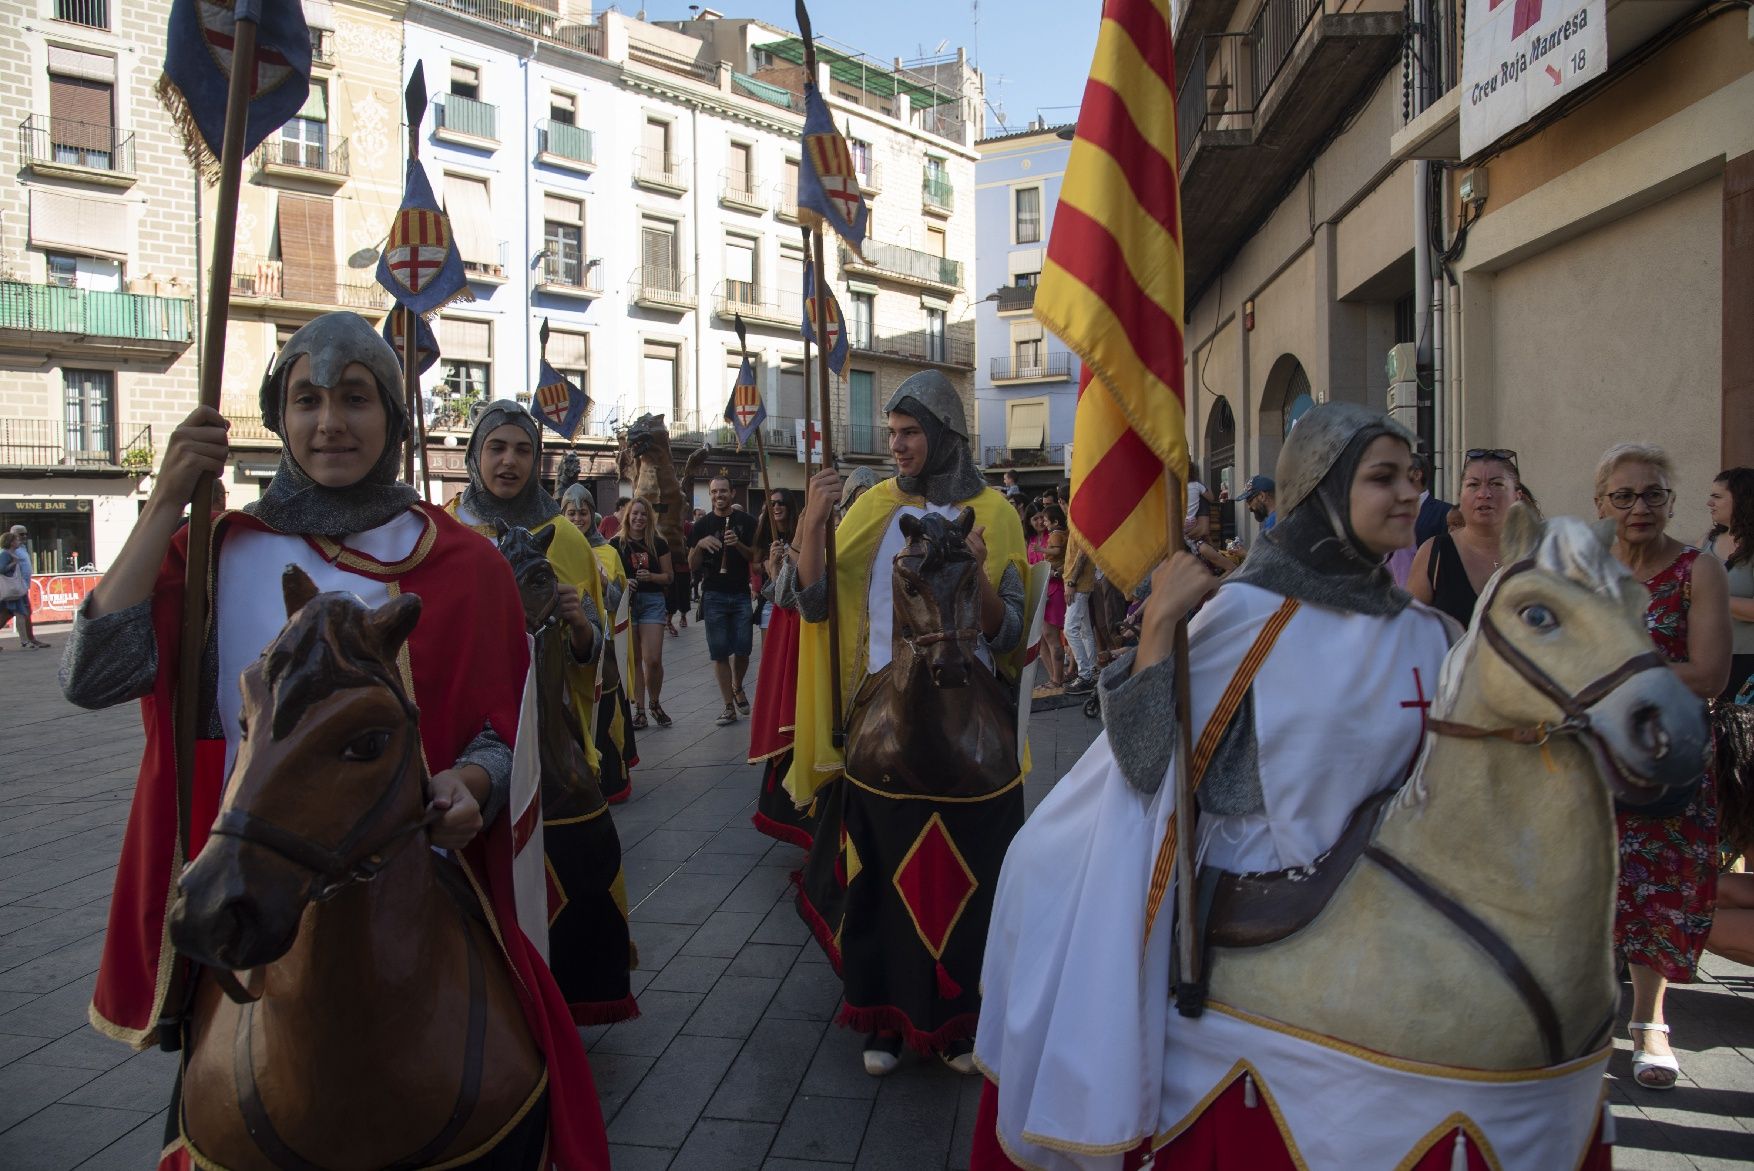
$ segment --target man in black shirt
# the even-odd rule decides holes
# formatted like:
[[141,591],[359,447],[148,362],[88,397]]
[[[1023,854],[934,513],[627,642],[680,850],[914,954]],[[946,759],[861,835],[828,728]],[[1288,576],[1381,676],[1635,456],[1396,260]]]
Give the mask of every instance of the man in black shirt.
[[732,486],[727,478],[715,477],[709,485],[713,511],[694,522],[689,533],[689,568],[702,589],[702,606],[709,650],[725,707],[715,723],[724,727],[751,710],[743,685],[752,643],[749,559],[756,530],[754,517],[732,508]]

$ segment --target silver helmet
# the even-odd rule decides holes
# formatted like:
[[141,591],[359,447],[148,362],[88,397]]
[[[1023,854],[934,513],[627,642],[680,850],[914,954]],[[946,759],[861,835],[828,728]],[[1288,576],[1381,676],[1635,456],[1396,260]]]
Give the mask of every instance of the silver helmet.
[[1416,448],[1416,439],[1410,431],[1383,414],[1360,405],[1341,402],[1329,402],[1312,407],[1296,421],[1279,454],[1275,477],[1277,487],[1275,503],[1280,516],[1288,515],[1317,488],[1356,435],[1367,428],[1381,429]]
[[911,397],[947,428],[966,441],[969,437],[962,400],[954,386],[944,374],[936,370],[925,370],[912,375],[900,384],[890,398],[884,408],[886,414],[898,410],[903,399]]

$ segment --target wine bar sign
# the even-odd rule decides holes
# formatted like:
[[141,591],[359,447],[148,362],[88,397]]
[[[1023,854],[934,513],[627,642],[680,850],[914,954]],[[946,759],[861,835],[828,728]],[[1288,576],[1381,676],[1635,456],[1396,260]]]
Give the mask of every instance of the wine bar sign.
[[1460,99],[1461,156],[1469,159],[1574,90],[1607,71],[1607,0],[1467,0],[1464,69]]

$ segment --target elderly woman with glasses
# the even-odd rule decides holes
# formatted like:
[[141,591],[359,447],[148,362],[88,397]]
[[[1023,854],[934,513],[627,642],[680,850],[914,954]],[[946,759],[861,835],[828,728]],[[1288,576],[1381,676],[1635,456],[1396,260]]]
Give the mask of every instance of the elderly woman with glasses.
[[1447,528],[1421,545],[1409,570],[1406,587],[1412,596],[1452,617],[1463,626],[1470,625],[1480,592],[1499,565],[1500,538],[1511,506],[1517,502],[1520,478],[1514,450],[1478,448],[1465,452],[1459,506],[1463,522],[1461,528]]
[[[1711,928],[1716,891],[1717,810],[1713,779],[1707,769],[1697,785],[1644,808],[1619,810],[1620,860],[1614,939],[1616,953],[1629,967],[1634,996],[1629,1027],[1633,1042],[1633,1079],[1645,1089],[1673,1089],[1680,1070],[1668,1042],[1663,1003],[1667,982],[1691,982]],[[1727,576],[1720,562],[1666,534],[1673,512],[1672,465],[1661,447],[1623,443],[1609,449],[1600,460],[1594,482],[1598,515],[1615,523],[1612,553],[1651,594],[1645,617],[1653,642],[1683,682],[1702,699],[1714,698],[1724,686],[1729,670],[1730,629]]]

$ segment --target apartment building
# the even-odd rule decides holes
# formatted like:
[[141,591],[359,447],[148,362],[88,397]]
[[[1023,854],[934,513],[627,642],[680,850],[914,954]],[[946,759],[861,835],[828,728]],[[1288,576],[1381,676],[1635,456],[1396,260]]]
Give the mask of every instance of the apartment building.
[[170,0],[25,0],[0,25],[0,91],[9,114],[6,169],[16,180],[0,186],[0,526],[25,523],[39,575],[108,564],[132,528],[156,457],[170,431],[195,402],[196,328],[195,182],[179,141],[152,93],[161,63]]
[[1025,487],[1056,485],[1068,478],[1076,408],[1079,363],[1073,354],[1033,316],[1034,299],[1070,150],[1071,126],[1048,126],[1038,121],[1025,129],[981,139],[977,167],[977,349],[976,396],[983,449],[978,453],[989,476],[1012,470]]
[[[1520,450],[1522,470],[1548,511],[1593,516],[1594,462],[1614,442],[1655,442],[1668,449],[1678,469],[1677,536],[1696,541],[1707,525],[1702,502],[1712,477],[1725,466],[1754,463],[1754,72],[1754,21],[1745,7],[1674,0],[1651,2],[1553,0],[1496,14],[1486,3],[1425,0],[1419,38],[1410,44],[1408,116],[1392,135],[1392,158],[1417,161],[1434,175],[1429,209],[1452,256],[1434,268],[1433,351],[1421,354],[1422,380],[1435,387],[1441,449],[1453,465],[1468,446],[1507,446]],[[1529,59],[1529,114],[1485,122],[1475,92],[1495,79],[1506,89],[1501,63]]]
[[[380,322],[392,301],[374,278],[378,255],[401,197],[404,141],[400,68],[405,0],[303,0],[312,46],[312,76],[306,105],[244,161],[234,242],[222,407],[232,424],[233,462],[227,473],[228,501],[234,508],[255,499],[275,472],[280,455],[278,438],[263,426],[259,413],[259,388],[268,363],[291,333],[321,313],[348,308]],[[216,188],[207,184],[201,189],[200,271],[211,271]]]
[[[802,112],[802,43],[786,30],[705,10],[689,21],[649,23],[579,5],[528,5],[490,0],[412,0],[407,21],[405,70],[422,60],[440,108],[421,155],[457,230],[476,301],[446,308],[437,326],[443,358],[431,389],[443,425],[464,424],[473,401],[528,394],[534,384],[540,323],[550,323],[549,361],[586,389],[595,403],[577,447],[590,477],[612,492],[614,432],[645,412],[665,414],[679,451],[707,442],[721,450],[711,463],[746,488],[759,487],[751,453],[736,454],[720,417],[742,357],[732,319],[741,314],[770,415],[765,435],[776,485],[802,486],[796,450],[806,384],[800,329],[805,250],[795,213]],[[945,368],[973,400],[973,314],[964,277],[974,253],[973,207],[954,204],[972,191],[979,76],[958,56],[908,68],[825,47],[819,61],[822,90],[852,146],[873,210],[873,239],[860,260],[829,242],[825,260],[847,319],[852,358],[834,384],[837,449],[852,459],[885,459],[879,412],[891,388],[918,368]],[[461,489],[461,432],[436,429],[432,461],[450,492]]]
[[[1284,436],[1314,402],[1345,401],[1388,409],[1385,360],[1395,343],[1415,341],[1415,227],[1412,214],[1414,164],[1393,161],[1387,140],[1402,118],[1401,50],[1405,20],[1401,0],[1186,0],[1177,12],[1178,127],[1185,250],[1188,428],[1196,475],[1216,494],[1235,497],[1251,474],[1272,474]],[[1246,511],[1232,505],[1224,511],[1226,528],[1252,526]]]

